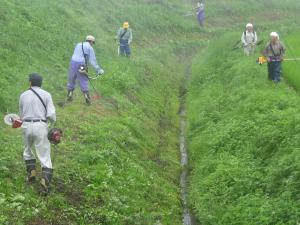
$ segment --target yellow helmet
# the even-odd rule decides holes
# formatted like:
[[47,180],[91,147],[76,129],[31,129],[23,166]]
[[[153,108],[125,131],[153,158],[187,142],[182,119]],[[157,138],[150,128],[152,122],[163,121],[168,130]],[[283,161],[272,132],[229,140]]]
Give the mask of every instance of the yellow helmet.
[[129,28],[129,23],[128,22],[124,22],[123,24],[123,28]]

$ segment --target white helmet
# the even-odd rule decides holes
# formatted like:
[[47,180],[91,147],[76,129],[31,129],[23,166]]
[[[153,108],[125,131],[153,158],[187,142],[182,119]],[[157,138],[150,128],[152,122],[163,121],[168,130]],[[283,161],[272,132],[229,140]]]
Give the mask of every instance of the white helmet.
[[277,37],[278,41],[279,40],[279,36],[277,32],[271,32],[270,35],[270,37]]
[[249,23],[247,25],[246,23],[246,28],[250,27],[253,28],[253,24]]
[[95,42],[95,37],[91,35],[87,35],[89,36],[86,36],[86,41],[90,41]]

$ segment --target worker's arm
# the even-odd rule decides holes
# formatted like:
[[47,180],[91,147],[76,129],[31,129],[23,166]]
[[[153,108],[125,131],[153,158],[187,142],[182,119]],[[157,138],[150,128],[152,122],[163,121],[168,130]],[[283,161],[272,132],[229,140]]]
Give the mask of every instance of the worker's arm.
[[47,97],[46,105],[47,109],[47,113],[46,118],[50,120],[50,122],[54,123],[56,120],[56,114],[54,105],[52,99],[51,95],[49,94]]
[[133,35],[132,34],[132,30],[130,29],[128,43],[130,44],[132,41]]
[[245,36],[244,32],[242,33],[241,42],[242,42],[245,47],[247,44],[245,40]]
[[101,68],[98,64],[96,58],[95,53],[92,47],[90,47],[89,52],[89,61],[90,65],[92,65],[96,71],[98,74],[99,72],[101,69]]
[[254,32],[254,44],[256,44],[258,39],[257,34],[258,33]]
[[20,96],[19,103],[19,109],[20,117],[21,121],[23,118],[22,117],[23,107],[22,100],[22,96]]
[[121,35],[121,27],[117,32],[116,37],[115,35],[115,40],[119,40]]

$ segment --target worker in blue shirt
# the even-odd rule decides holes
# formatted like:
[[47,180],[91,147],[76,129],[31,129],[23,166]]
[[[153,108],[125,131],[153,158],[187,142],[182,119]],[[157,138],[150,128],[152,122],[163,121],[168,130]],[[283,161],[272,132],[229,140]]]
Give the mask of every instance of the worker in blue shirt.
[[76,80],[78,80],[80,85],[81,90],[84,94],[85,99],[87,104],[90,104],[89,87],[89,79],[87,75],[88,69],[88,64],[94,67],[98,75],[102,75],[105,71],[98,65],[93,47],[92,47],[95,43],[95,37],[88,35],[85,42],[81,42],[76,45],[73,55],[71,59],[69,70],[68,81],[68,101],[72,101],[72,97],[74,89],[76,84]]

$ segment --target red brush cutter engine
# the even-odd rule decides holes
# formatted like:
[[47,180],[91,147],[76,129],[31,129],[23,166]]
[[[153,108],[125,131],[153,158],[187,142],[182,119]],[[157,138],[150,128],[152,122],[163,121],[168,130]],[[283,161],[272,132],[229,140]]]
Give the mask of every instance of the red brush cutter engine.
[[61,129],[57,128],[52,128],[48,133],[48,139],[51,143],[56,145],[57,144],[61,142],[62,135],[63,133]]

